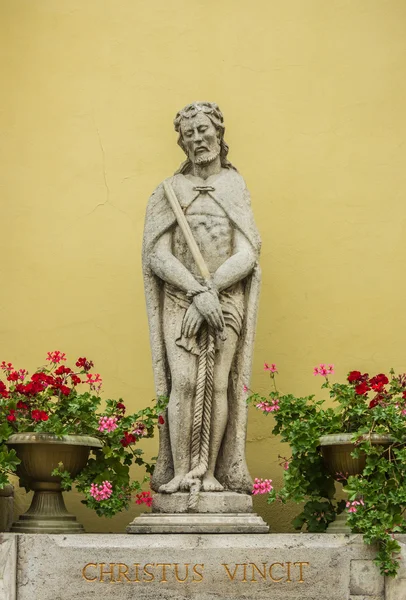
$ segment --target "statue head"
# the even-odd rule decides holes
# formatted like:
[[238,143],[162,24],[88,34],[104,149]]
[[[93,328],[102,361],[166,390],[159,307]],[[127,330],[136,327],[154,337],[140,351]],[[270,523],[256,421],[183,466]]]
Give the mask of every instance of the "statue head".
[[[174,121],[175,131],[179,133],[178,143],[187,156],[187,160],[183,163],[177,172],[180,173],[186,173],[190,172],[193,164],[203,164],[212,161],[220,155],[221,166],[225,168],[231,168],[235,169],[227,159],[227,155],[229,150],[228,146],[224,140],[224,135],[225,129],[223,115],[217,104],[208,102],[195,102],[186,106],[181,110],[177,114]],[[197,143],[194,140],[194,131],[200,131],[202,140]]]

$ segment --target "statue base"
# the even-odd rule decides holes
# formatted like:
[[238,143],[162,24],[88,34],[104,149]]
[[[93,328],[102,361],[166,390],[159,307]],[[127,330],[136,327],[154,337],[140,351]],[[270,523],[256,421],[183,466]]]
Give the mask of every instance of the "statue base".
[[213,534],[228,533],[232,534],[239,533],[243,534],[262,533],[268,533],[269,527],[260,516],[254,513],[145,513],[134,519],[132,523],[126,527],[127,533],[159,534],[188,533],[202,533]]
[[269,528],[262,518],[252,512],[252,497],[241,493],[227,492],[200,492],[196,508],[192,511],[188,508],[189,494],[179,492],[172,494],[155,494],[152,506],[152,513],[145,513],[135,519],[127,528],[127,533],[264,533],[268,533]]
[[153,496],[152,513],[188,513],[192,512],[197,513],[252,513],[253,507],[252,496],[228,491],[221,492],[199,492],[196,509],[192,511],[188,508],[188,504],[190,496],[188,492],[178,492],[171,494],[166,494],[158,493]]

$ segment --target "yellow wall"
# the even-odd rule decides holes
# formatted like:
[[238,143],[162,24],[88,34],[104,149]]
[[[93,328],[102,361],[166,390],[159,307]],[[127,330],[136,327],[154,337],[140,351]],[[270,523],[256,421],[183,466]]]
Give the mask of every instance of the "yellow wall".
[[[335,362],[339,377],[354,369],[375,371],[405,369],[406,217],[406,4],[404,0],[154,0],[0,0],[0,79],[2,88],[0,116],[1,212],[0,357],[32,369],[42,362],[47,350],[63,349],[72,359],[81,354],[91,357],[105,380],[105,395],[123,396],[133,410],[150,402],[154,395],[140,263],[143,217],[148,196],[160,181],[173,172],[183,158],[171,122],[177,110],[194,99],[217,101],[225,114],[230,157],[247,180],[263,241],[263,283],[252,388],[265,392],[269,383],[262,370],[264,360],[276,362],[280,371],[279,383],[283,390],[306,394],[319,389],[311,368],[320,361]],[[247,451],[252,475],[281,479],[277,453],[286,452],[271,435],[272,421],[251,410]],[[69,494],[68,504],[83,520],[88,530],[120,530],[136,514],[135,509],[111,521],[100,520],[81,507],[79,497]],[[256,506],[275,531],[288,530],[292,508],[268,507],[262,498]],[[148,452],[155,453],[155,442],[150,442]]]

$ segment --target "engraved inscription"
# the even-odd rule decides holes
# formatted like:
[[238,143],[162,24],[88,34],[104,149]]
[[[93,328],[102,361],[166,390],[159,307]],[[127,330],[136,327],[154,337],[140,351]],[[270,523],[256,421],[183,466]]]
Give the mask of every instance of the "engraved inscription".
[[[120,563],[99,563],[89,562],[82,568],[82,577],[86,582],[111,584],[122,583],[135,583],[146,584],[154,582],[162,584],[173,583],[201,583],[204,579],[204,563],[193,563],[134,563],[130,564]],[[277,584],[294,583],[305,583],[305,567],[309,567],[310,563],[306,561],[288,562],[257,563],[253,562],[241,563],[220,563],[219,568],[219,577],[235,583],[254,583],[269,582]]]

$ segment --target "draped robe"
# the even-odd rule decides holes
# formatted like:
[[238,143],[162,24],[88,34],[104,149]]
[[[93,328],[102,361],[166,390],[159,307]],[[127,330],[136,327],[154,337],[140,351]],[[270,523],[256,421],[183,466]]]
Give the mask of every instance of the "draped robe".
[[[245,451],[247,414],[246,395],[243,386],[248,386],[250,380],[260,284],[260,269],[257,261],[250,274],[243,279],[244,305],[242,325],[229,377],[228,394],[228,419],[216,465],[215,476],[225,489],[243,493],[251,493],[252,481],[246,465]],[[161,184],[154,192],[148,202],[144,231],[143,252],[143,273],[148,316],[155,385],[157,396],[169,396],[171,387],[171,376],[168,364],[162,328],[162,312],[164,308],[163,296],[165,288],[164,283],[153,271],[150,264],[150,258],[157,240],[166,232],[176,226],[176,218],[166,198]],[[258,262],[260,247],[260,238],[254,220],[250,204],[250,197],[243,178],[233,169],[224,169],[220,174],[210,177],[205,183],[215,189],[209,192],[211,197],[223,210],[233,227],[241,232],[249,242]],[[164,424],[160,426],[160,439],[158,459],[152,480],[152,488],[157,491],[160,485],[168,482],[174,475],[167,414]],[[199,194],[196,183],[181,174],[177,174],[168,180],[171,184],[183,210],[186,210]]]

